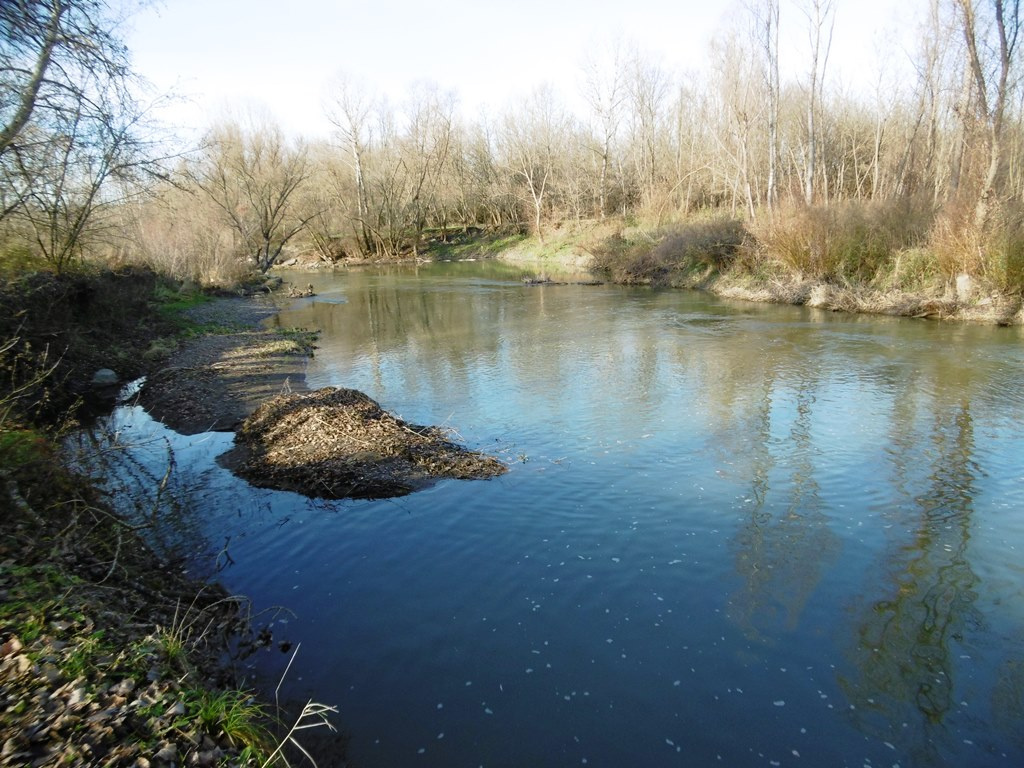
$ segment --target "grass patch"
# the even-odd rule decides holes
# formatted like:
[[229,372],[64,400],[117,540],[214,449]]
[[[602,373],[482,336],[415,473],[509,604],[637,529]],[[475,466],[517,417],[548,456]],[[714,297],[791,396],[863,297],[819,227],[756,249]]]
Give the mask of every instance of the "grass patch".
[[154,291],[153,298],[160,311],[169,315],[173,315],[197,306],[211,302],[213,298],[196,288],[183,287],[179,288],[169,285],[165,281],[161,281]]
[[428,232],[429,238],[426,248],[421,252],[424,258],[440,261],[474,258],[489,258],[520,245],[529,238],[524,234],[515,232],[497,233],[487,232],[477,227],[470,227],[464,230],[453,231],[443,238],[438,230]]
[[248,748],[251,757],[263,756],[270,750],[271,738],[269,731],[261,725],[268,717],[264,707],[256,701],[251,692],[240,690],[214,691],[203,688],[193,688],[183,691],[182,698],[187,714],[176,723],[176,727],[183,729],[198,726],[216,740],[226,739],[233,747]]

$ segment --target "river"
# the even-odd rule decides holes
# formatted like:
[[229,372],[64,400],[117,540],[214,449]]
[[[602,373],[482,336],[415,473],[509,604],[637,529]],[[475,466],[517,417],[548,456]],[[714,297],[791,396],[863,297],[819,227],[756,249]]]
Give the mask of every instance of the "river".
[[[308,385],[357,387],[409,422],[450,426],[468,446],[501,455],[512,471],[489,481],[450,481],[396,500],[327,502],[248,487],[214,463],[232,436],[212,433],[184,438],[153,423],[138,408],[120,407],[110,423],[136,443],[135,459],[158,474],[169,444],[209,563],[229,589],[251,596],[258,609],[279,605],[274,635],[302,642],[282,689],[290,696],[336,705],[356,766],[1022,766],[1024,757],[1024,346],[1022,330],[850,315],[720,300],[700,293],[591,285],[524,285],[519,268],[488,262],[361,270],[313,277],[318,297],[296,301],[273,322],[321,329],[319,348],[307,371]],[[278,674],[288,657],[276,651],[256,658],[266,674]]]

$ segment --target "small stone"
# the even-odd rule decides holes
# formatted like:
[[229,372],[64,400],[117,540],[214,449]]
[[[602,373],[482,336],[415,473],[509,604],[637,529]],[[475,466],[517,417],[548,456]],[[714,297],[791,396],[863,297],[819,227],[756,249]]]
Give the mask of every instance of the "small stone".
[[166,710],[165,715],[169,717],[180,716],[184,715],[186,712],[186,708],[183,702],[179,700],[174,703]]
[[8,656],[13,655],[21,651],[23,647],[23,645],[17,636],[13,636],[0,647],[0,656]]
[[126,696],[134,690],[136,686],[136,684],[134,680],[130,678],[126,678],[110,688],[111,693],[118,696]]
[[171,762],[175,761],[177,757],[177,748],[175,744],[168,743],[161,748],[154,756],[155,759]]
[[117,374],[112,370],[108,368],[104,368],[96,371],[93,376],[91,381],[92,387],[103,387],[112,386],[118,384],[120,380]]
[[151,762],[146,758],[141,756],[136,759],[133,768],[151,768]]

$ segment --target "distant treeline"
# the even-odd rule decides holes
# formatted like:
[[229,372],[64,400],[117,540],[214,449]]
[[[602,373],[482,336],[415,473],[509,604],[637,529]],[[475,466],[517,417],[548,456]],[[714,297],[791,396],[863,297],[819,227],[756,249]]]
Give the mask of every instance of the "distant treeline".
[[[461,119],[455,96],[435,86],[419,86],[397,107],[352,79],[338,78],[328,112],[336,131],[328,141],[289,137],[263,115],[213,125],[197,148],[167,148],[145,133],[143,115],[125,87],[127,54],[108,33],[109,47],[82,52],[60,38],[51,46],[49,72],[68,79],[60,89],[45,77],[34,94],[31,75],[43,64],[50,7],[71,7],[65,19],[104,30],[106,4],[98,0],[37,0],[34,35],[27,24],[0,26],[8,40],[0,59],[2,102],[0,245],[6,264],[46,262],[58,270],[86,256],[147,263],[164,272],[202,282],[230,282],[242,268],[266,270],[287,253],[312,253],[322,260],[385,259],[418,254],[429,241],[459,230],[530,233],[540,240],[565,224],[612,222],[660,233],[708,212],[740,221],[762,255],[801,274],[869,280],[909,252],[928,274],[946,278],[965,273],[1007,291],[1024,286],[1024,144],[1019,0],[921,0],[920,33],[911,80],[880,67],[874,94],[851,96],[832,86],[827,59],[835,29],[837,0],[766,0],[748,5],[710,45],[708,75],[699,81],[669,72],[637,48],[611,46],[580,64],[584,117],[571,113],[558,93],[543,87],[494,118]],[[779,69],[780,23],[803,27],[803,74],[783,80]]]

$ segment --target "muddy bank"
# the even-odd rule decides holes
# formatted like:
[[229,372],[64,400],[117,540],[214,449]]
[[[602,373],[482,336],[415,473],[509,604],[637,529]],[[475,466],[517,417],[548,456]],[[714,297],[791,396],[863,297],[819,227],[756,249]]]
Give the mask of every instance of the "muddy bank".
[[261,329],[260,322],[278,312],[278,307],[267,298],[221,298],[186,311],[183,316],[191,322],[216,328],[217,332],[193,337],[180,344],[148,375],[138,400],[153,417],[181,434],[194,434],[207,431],[232,431],[266,399],[287,392],[305,391],[305,366],[313,350],[313,335],[305,332]]
[[445,429],[410,424],[383,410],[378,403],[357,390],[326,388],[312,392],[278,396],[261,405],[238,429],[235,448],[219,460],[254,485],[299,492],[316,498],[384,498],[400,496],[428,487],[442,478],[483,479],[503,474],[508,469],[495,458],[466,449],[451,441]]

